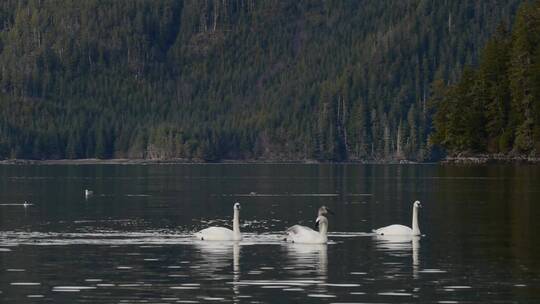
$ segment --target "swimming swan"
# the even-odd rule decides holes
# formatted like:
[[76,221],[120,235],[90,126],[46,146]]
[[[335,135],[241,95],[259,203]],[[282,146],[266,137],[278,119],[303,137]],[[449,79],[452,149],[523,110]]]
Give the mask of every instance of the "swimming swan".
[[413,206],[412,229],[406,226],[397,224],[391,225],[374,230],[372,231],[378,235],[390,235],[388,236],[396,235],[400,235],[417,236],[421,234],[418,223],[418,209],[422,207],[421,203],[419,201],[415,201]]
[[92,196],[93,196],[93,191],[87,189],[86,188],[84,192],[85,198],[89,199],[88,198]]
[[234,212],[233,223],[233,231],[227,228],[221,227],[212,227],[206,228],[194,234],[197,239],[208,241],[238,241],[242,240],[242,236],[240,232],[239,224],[239,220],[240,204],[236,202],[233,207]]
[[299,225],[294,225],[286,230],[287,235],[285,240],[289,242],[297,243],[312,244],[322,244],[327,242],[328,220],[326,217],[327,213],[334,214],[331,210],[324,206],[321,206],[318,211],[318,216],[316,220],[316,225],[319,229],[319,231],[316,231],[308,227]]

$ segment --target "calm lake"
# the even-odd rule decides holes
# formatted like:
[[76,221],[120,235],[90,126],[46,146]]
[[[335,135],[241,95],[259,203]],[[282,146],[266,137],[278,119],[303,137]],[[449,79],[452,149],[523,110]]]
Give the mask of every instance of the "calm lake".
[[[540,165],[452,166],[448,165],[262,164],[217,164],[204,165],[0,165],[0,303],[207,303],[212,302],[265,303],[540,303]],[[329,245],[288,244],[282,241],[284,229],[297,223],[312,227],[320,205],[331,207],[336,214],[329,216]],[[238,243],[205,242],[194,240],[190,234],[209,225],[231,226],[233,204],[236,200],[242,204],[240,222],[244,240]],[[411,240],[382,239],[371,234],[372,229],[396,223],[411,225],[413,200],[420,200],[423,206],[419,214],[420,229],[425,236]],[[95,194],[85,199],[84,189],[91,189]],[[33,205],[23,206],[24,200]]]

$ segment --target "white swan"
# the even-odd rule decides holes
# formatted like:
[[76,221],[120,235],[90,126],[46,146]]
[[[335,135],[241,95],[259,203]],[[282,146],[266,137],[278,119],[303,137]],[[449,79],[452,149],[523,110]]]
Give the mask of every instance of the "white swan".
[[85,190],[84,195],[85,193],[85,198],[88,198],[92,196],[93,195],[93,191],[86,189]]
[[206,228],[194,234],[197,239],[208,241],[238,241],[242,240],[242,236],[240,232],[239,224],[239,220],[240,204],[236,202],[233,207],[234,212],[233,223],[233,231],[227,228],[221,227],[212,227]]
[[380,228],[372,231],[378,235],[388,235],[386,236],[400,235],[417,236],[421,234],[418,223],[418,209],[422,207],[421,203],[419,201],[415,201],[413,205],[412,228],[402,225],[396,224]]
[[289,242],[297,243],[310,244],[323,244],[327,242],[328,220],[326,217],[327,213],[333,214],[333,212],[323,205],[318,211],[318,216],[316,220],[316,225],[319,229],[319,231],[316,231],[308,227],[299,225],[294,225],[286,230],[287,235],[285,240]]

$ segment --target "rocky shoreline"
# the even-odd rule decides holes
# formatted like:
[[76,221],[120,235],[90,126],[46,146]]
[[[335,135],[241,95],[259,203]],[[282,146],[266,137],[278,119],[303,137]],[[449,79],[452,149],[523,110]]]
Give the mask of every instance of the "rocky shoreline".
[[535,157],[519,155],[507,155],[497,154],[495,155],[478,155],[464,156],[460,155],[456,156],[449,156],[442,160],[441,159],[441,163],[450,164],[482,164],[505,163],[529,163],[540,164],[540,157]]

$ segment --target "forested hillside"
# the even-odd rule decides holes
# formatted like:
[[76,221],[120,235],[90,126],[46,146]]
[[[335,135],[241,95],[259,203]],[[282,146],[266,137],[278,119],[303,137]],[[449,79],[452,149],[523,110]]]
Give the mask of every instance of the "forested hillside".
[[453,85],[437,84],[431,101],[437,110],[434,116],[435,131],[431,137],[432,144],[441,145],[454,154],[466,153],[471,154],[484,153],[513,155],[540,156],[540,1],[520,6],[511,32],[502,26],[489,41],[483,50],[478,68],[465,70],[459,82]]
[[457,82],[465,65],[477,64],[480,51],[502,20],[510,25],[521,1],[475,0],[362,1],[236,0],[137,1],[127,0],[44,1],[40,0],[3,0],[0,5],[0,158],[56,159],[61,158],[182,158],[212,161],[226,159],[299,160],[311,159],[332,161],[401,159],[422,160],[430,156],[427,139],[431,124],[427,101],[434,78],[449,83]]

